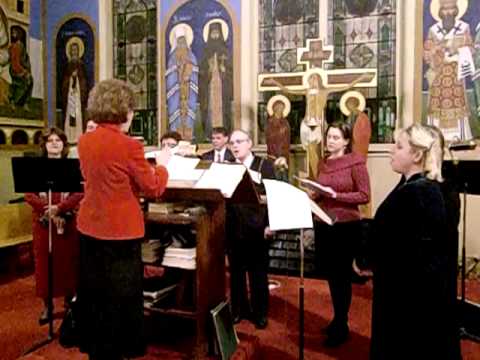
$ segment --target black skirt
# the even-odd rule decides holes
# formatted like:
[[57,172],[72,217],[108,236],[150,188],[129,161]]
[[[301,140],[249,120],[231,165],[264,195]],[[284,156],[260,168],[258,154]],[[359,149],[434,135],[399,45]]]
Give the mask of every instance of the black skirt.
[[143,277],[143,266],[141,258],[141,239],[129,240],[100,240],[82,234],[80,241],[80,272],[78,296],[79,310],[80,350],[89,354],[90,359],[105,359],[114,360],[124,357],[134,357],[141,356],[145,353],[144,332],[142,281]]

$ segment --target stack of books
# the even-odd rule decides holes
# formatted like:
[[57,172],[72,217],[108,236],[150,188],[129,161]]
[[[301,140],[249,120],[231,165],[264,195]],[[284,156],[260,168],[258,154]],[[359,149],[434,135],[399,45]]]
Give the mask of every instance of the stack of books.
[[164,252],[164,248],[160,239],[151,239],[142,243],[142,262],[151,264],[160,261],[162,257]]
[[165,249],[165,253],[163,258],[162,265],[165,266],[185,269],[192,270],[196,268],[196,248],[181,248],[170,246]]

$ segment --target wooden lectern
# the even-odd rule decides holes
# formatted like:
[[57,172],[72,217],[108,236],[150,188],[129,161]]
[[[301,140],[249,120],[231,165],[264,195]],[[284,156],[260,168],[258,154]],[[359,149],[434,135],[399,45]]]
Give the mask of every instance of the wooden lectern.
[[196,322],[196,336],[192,359],[205,359],[211,351],[214,337],[211,319],[210,310],[226,299],[225,239],[225,227],[226,207],[227,203],[250,203],[260,201],[247,171],[246,171],[231,198],[226,199],[218,189],[195,189],[193,183],[189,185],[185,182],[170,182],[166,192],[161,196],[160,202],[182,202],[186,201],[204,206],[207,210],[205,214],[190,216],[175,214],[162,214],[145,212],[145,221],[147,225],[152,223],[167,225],[185,225],[193,227],[196,231],[196,268],[194,272],[194,305],[192,309],[176,308],[147,308],[146,312],[156,312],[191,319]]

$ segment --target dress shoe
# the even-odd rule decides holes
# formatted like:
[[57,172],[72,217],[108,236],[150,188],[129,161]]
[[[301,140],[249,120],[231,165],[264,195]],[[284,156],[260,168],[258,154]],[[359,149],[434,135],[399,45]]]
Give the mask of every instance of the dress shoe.
[[267,317],[263,316],[262,316],[258,318],[254,321],[254,323],[256,328],[259,329],[264,329],[266,328],[268,324],[268,320]]

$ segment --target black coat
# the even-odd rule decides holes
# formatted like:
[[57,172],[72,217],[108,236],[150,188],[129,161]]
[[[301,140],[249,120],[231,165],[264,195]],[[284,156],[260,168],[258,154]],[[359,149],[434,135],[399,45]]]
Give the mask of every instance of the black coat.
[[[265,205],[255,204],[233,204],[228,207],[227,216],[227,232],[229,239],[229,245],[234,247],[238,246],[244,248],[246,243],[258,241],[259,238],[263,239],[263,232],[268,223],[267,210]],[[250,167],[251,170],[258,171],[262,174],[262,179],[275,179],[274,167],[272,161],[254,155],[254,159]],[[265,195],[265,190],[263,184],[255,184],[256,191],[260,195]]]
[[405,182],[401,182],[388,196],[378,209],[374,221],[375,230],[374,251],[374,290],[372,316],[371,360],[420,359],[457,359],[453,328],[450,322],[444,319],[445,314],[452,311],[449,290],[449,235],[445,204],[439,184],[417,173]]
[[[201,159],[204,160],[215,161],[214,157],[215,151],[214,149],[213,149],[209,151],[203,154],[202,153]],[[232,152],[227,148],[225,152],[224,159],[225,162],[235,162],[235,158]]]

